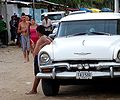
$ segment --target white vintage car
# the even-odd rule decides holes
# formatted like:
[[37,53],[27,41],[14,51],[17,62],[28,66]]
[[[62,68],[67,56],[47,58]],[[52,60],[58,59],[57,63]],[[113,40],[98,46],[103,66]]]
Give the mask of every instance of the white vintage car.
[[37,74],[38,77],[42,79],[42,88],[43,92],[46,96],[50,96],[57,95],[59,91],[59,88],[62,83],[68,84],[73,83],[77,81],[81,82],[86,80],[90,81],[99,78],[108,78],[110,79],[120,77],[120,14],[118,13],[83,13],[85,14],[80,14],[70,15],[65,17],[61,19],[56,37],[52,43],[51,44],[44,47],[40,51],[38,57],[40,73]]

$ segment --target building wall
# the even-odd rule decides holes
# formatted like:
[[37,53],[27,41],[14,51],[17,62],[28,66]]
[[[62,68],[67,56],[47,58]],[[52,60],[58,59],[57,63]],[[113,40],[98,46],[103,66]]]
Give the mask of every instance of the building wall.
[[[46,9],[41,8],[43,9],[36,9],[34,10],[35,12],[35,20],[37,24],[41,24],[41,14],[44,12],[48,12],[48,10]],[[33,17],[33,10],[31,7],[29,10],[29,14]]]
[[[11,18],[11,17],[15,12],[19,17],[18,11],[17,4],[8,4],[6,5],[2,5],[1,10],[1,12],[3,16],[5,21],[6,21],[8,30],[8,34],[9,38],[8,38],[10,42],[11,38],[10,27],[9,22]],[[7,6],[7,10],[6,8]]]
[[[46,9],[41,8],[43,9],[34,9],[34,12],[35,16],[34,17],[37,24],[41,24],[41,14],[44,12],[48,12],[48,10]],[[19,15],[21,15],[22,11],[23,12],[28,15],[30,15],[33,19],[33,9],[32,8],[22,7],[21,9],[20,7],[18,13],[19,11]]]
[[22,11],[18,13],[20,13],[24,12],[25,14],[29,15],[29,8],[25,7],[22,7],[21,10]]

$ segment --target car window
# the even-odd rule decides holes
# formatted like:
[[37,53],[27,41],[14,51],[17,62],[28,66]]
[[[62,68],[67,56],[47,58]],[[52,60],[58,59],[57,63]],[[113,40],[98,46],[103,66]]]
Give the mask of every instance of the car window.
[[[62,15],[60,14],[48,14],[48,17],[52,20],[60,20],[62,17]],[[44,15],[42,15],[41,18],[42,21],[44,19]]]
[[59,20],[63,17],[62,16],[61,14],[55,14],[51,15],[48,15],[48,17],[52,20]]
[[119,20],[89,20],[85,21],[77,21],[65,22],[61,22],[59,29],[58,34],[59,37],[66,36],[72,35],[71,36],[77,33],[82,33],[80,34],[87,33],[89,35],[88,33],[95,32],[99,32],[110,33],[110,35],[114,35],[118,34],[117,31],[117,23],[118,25],[117,21]]

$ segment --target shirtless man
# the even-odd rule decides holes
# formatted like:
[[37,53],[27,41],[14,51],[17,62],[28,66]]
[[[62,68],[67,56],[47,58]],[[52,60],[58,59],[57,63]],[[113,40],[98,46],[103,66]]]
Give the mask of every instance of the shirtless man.
[[18,34],[22,33],[21,34],[21,41],[23,53],[24,58],[25,62],[28,62],[29,60],[29,55],[30,47],[30,43],[29,30],[29,24],[26,20],[26,16],[22,16],[21,20],[23,20],[19,23],[18,28]]

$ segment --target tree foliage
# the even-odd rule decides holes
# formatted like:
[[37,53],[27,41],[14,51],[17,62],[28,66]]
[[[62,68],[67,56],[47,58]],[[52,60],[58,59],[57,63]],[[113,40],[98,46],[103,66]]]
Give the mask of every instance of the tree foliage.
[[67,5],[67,6],[76,8],[80,6],[81,5],[85,6],[86,7],[94,7],[95,6],[100,8],[105,7],[109,7],[110,9],[113,5],[114,0],[49,0],[50,2],[54,2],[55,3]]
[[59,3],[57,4],[62,4],[66,5],[70,7],[78,7],[78,6],[81,2],[81,0],[49,0],[50,2]]

